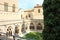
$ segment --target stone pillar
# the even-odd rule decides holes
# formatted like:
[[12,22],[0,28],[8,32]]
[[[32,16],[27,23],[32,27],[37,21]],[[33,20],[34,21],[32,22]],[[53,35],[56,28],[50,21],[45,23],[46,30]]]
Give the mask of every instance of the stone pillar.
[[36,32],[37,28],[37,25],[36,24],[34,26]]
[[29,20],[27,26],[28,24],[28,32],[30,32],[30,26],[31,20]]
[[27,27],[27,31],[30,32],[30,24],[28,24]]
[[42,21],[41,26],[42,24],[42,31],[44,28],[44,23]]
[[15,33],[15,26],[17,25],[13,24],[13,26],[11,27],[13,27],[12,31],[12,35],[16,34]]
[[21,30],[22,28],[22,24],[20,23],[18,23],[19,27],[18,26],[19,31],[18,35],[21,35],[22,34]]

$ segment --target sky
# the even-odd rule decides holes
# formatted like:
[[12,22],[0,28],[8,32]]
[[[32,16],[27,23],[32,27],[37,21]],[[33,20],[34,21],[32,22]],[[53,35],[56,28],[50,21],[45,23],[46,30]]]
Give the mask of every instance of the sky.
[[29,9],[33,8],[36,4],[42,5],[43,4],[43,0],[18,0],[18,2],[19,6],[17,7],[24,9]]

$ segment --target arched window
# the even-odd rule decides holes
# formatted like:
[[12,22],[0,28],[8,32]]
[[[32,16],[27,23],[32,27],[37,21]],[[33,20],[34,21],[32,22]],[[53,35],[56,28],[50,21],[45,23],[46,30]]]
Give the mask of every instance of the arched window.
[[8,3],[4,2],[4,11],[6,11],[7,13],[8,9]]
[[30,29],[33,30],[34,30],[34,24],[32,22],[30,25]]
[[12,27],[10,25],[7,30],[7,36],[10,35],[8,36],[12,36]]
[[29,16],[28,14],[29,18],[31,17],[30,13]]
[[15,4],[13,4],[12,8],[12,12],[15,12]]
[[41,23],[38,23],[37,26],[37,30],[42,30],[42,26]]
[[40,13],[40,9],[38,9],[38,13]]

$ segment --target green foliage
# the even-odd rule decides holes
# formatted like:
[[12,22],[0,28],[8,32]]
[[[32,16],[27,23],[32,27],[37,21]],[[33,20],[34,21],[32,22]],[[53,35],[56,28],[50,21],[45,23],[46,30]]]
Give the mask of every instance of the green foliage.
[[37,32],[31,32],[27,34],[23,37],[27,39],[38,40],[42,40],[42,34]]
[[20,40],[19,38],[18,40]]
[[44,14],[43,12],[44,16],[44,29],[42,35],[43,33],[43,40],[60,40],[60,0],[44,0],[43,6],[43,10]]

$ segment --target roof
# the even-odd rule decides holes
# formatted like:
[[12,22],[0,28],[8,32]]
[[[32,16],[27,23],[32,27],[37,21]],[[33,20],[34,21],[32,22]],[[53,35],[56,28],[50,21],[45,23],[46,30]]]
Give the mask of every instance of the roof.
[[35,6],[33,7],[35,8],[41,8],[42,6],[38,4]]
[[42,8],[42,6],[38,4],[36,6],[35,5],[33,9],[26,10],[23,12],[33,12],[34,10],[34,8]]
[[35,10],[32,9],[28,9],[30,10],[26,10],[23,12],[33,12]]

